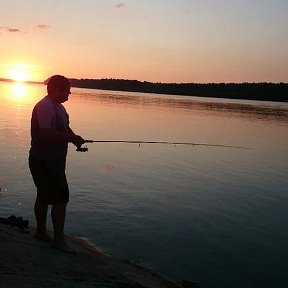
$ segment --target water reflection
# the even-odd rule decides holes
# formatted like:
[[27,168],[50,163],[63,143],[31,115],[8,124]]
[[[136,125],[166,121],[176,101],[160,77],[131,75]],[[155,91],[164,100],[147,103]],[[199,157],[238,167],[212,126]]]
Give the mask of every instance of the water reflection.
[[[1,99],[5,100],[5,105],[10,106],[12,101],[14,107],[15,103],[20,104],[28,104],[28,105],[36,101],[39,97],[43,97],[45,94],[46,87],[43,85],[34,85],[22,82],[9,83],[9,84],[0,82],[1,94],[0,93]],[[39,96],[39,91],[41,91],[40,95]],[[42,91],[43,89],[43,93],[42,95]]]
[[13,96],[17,99],[24,97],[27,92],[27,88],[24,83],[14,83],[11,88],[12,88],[12,92]]
[[194,111],[206,113],[212,116],[227,116],[240,117],[271,121],[288,121],[288,103],[252,101],[240,100],[191,97],[185,96],[176,96],[138,93],[96,90],[82,89],[74,88],[72,97],[76,100],[93,102],[97,102],[100,104],[113,106],[113,105],[137,108],[145,108],[145,107],[169,110],[170,112],[177,111],[183,113],[190,113]]
[[[72,128],[88,139],[122,139],[161,140],[185,142],[201,142],[252,147],[252,150],[180,147],[157,145],[149,145],[91,144],[88,153],[77,153],[72,145],[69,150],[67,173],[71,190],[67,231],[84,236],[118,257],[133,258],[142,257],[159,271],[183,279],[189,279],[194,272],[196,279],[209,279],[218,287],[232,287],[245,274],[261,280],[265,274],[276,283],[273,287],[278,287],[281,280],[288,282],[285,272],[287,244],[287,176],[287,122],[288,104],[250,101],[189,97],[79,89],[73,88],[71,99],[64,104],[70,116]],[[18,99],[13,93],[11,84],[0,84],[0,160],[1,214],[9,216],[13,212],[34,219],[32,206],[35,198],[35,191],[27,163],[30,140],[30,118],[34,104],[46,94],[46,87],[42,85],[27,85],[24,95]],[[225,281],[232,285],[217,285]],[[259,284],[250,287],[264,287]],[[263,263],[273,264],[266,267]],[[250,119],[257,119],[252,124]]]

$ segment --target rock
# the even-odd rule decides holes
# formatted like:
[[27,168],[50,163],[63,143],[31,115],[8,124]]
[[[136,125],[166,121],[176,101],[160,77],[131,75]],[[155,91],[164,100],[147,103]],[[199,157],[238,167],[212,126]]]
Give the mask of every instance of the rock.
[[180,284],[162,275],[130,261],[120,261],[104,253],[85,238],[70,236],[66,236],[66,240],[76,253],[76,255],[66,253],[52,248],[49,243],[40,241],[33,238],[35,229],[31,228],[31,233],[24,233],[6,225],[0,224],[0,253],[1,257],[0,266],[0,287],[11,288],[28,288],[51,287],[55,288],[59,287],[80,288],[84,287],[117,288],[178,288],[182,287]]

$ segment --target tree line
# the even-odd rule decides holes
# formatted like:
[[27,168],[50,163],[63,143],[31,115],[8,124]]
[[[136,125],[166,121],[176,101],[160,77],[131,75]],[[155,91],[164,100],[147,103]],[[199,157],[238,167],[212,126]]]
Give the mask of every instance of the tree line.
[[[69,78],[72,87],[95,89],[134,92],[153,93],[159,94],[178,95],[189,96],[212,97],[237,99],[258,100],[267,101],[288,102],[288,83],[270,83],[266,82],[258,83],[203,83],[164,83],[158,82],[156,83],[144,81],[120,79],[81,79]],[[10,82],[14,82],[12,79],[0,78],[0,81]],[[43,84],[43,82],[29,81],[26,83],[37,84]],[[44,81],[45,83],[48,79]]]
[[73,87],[95,89],[122,91],[164,94],[191,96],[212,97],[240,99],[288,102],[288,83],[269,83],[265,82],[261,83],[208,83],[204,84],[200,83],[162,83],[158,82],[156,83],[136,80],[116,79],[69,79]]

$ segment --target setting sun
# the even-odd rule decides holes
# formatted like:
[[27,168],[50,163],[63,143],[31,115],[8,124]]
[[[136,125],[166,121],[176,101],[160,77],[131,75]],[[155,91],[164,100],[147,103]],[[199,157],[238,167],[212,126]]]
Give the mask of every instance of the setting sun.
[[29,66],[24,64],[12,64],[7,72],[7,74],[8,78],[18,82],[24,82],[30,80],[31,74],[29,70]]

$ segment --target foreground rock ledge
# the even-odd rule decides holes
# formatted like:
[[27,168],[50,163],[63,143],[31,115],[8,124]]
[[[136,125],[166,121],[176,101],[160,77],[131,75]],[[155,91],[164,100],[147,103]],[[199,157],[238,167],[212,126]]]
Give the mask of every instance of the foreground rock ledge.
[[171,288],[175,288],[184,287],[174,281],[139,265],[126,261],[117,260],[102,252],[86,239],[72,236],[67,236],[67,241],[72,248],[76,251],[75,255],[62,252],[52,248],[49,243],[38,241],[33,238],[33,231],[29,234],[17,231],[13,228],[0,223],[0,286],[5,288],[40,287],[96,287],[143,288],[141,287],[158,288],[164,287]]

